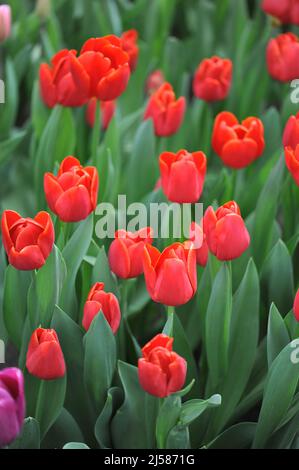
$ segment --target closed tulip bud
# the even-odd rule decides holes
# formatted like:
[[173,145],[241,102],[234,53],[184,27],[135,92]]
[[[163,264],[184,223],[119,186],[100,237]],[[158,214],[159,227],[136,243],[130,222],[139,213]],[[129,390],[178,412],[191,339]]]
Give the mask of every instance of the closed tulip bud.
[[206,172],[206,157],[204,153],[200,151],[191,153],[185,150],[181,150],[177,153],[165,152],[160,155],[160,170],[163,192],[170,201],[180,203],[194,203],[198,201],[202,193]]
[[155,301],[170,306],[178,306],[187,303],[194,295],[197,289],[196,255],[192,245],[188,242],[182,243],[175,243],[166,248],[162,253],[156,248],[148,244],[144,247],[143,264],[146,285],[150,296]]
[[64,49],[54,55],[51,61],[51,66],[45,63],[41,64],[39,72],[39,82],[41,98],[48,108],[52,108],[58,104],[67,107],[78,107],[87,103],[88,99],[88,87],[82,86],[74,81],[71,71],[71,67],[72,59],[76,60],[77,51]]
[[110,326],[113,333],[116,334],[120,324],[121,318],[121,314],[118,300],[114,294],[105,292],[103,283],[96,283],[92,288],[89,293],[87,300],[84,307],[83,319],[82,323],[85,330],[88,331],[93,320],[100,312],[102,312]]
[[186,101],[183,96],[176,100],[175,94],[172,87],[169,83],[165,82],[156,92],[151,95],[145,112],[144,119],[149,119],[150,117],[153,121],[155,133],[158,136],[169,136],[177,132],[183,121],[185,113]]
[[299,44],[298,37],[292,33],[284,33],[286,34],[281,34],[269,41],[266,52],[267,63],[269,74],[275,79],[284,82],[290,81],[299,77]]
[[91,212],[95,210],[97,203],[99,182],[97,169],[92,166],[84,168],[76,158],[69,156],[64,159],[61,164],[57,176],[51,173],[46,173],[44,177],[44,189],[47,202],[51,210],[64,222],[77,222],[86,219]]
[[253,117],[249,117],[240,123],[233,113],[224,111],[217,115],[214,125],[212,137],[212,145],[215,152],[221,159],[224,164],[232,168],[239,169],[246,167],[262,155],[265,146],[264,135],[264,129],[263,124],[260,119]]
[[299,25],[299,5],[297,0],[263,0],[262,4],[262,8],[264,12],[278,19],[281,23],[285,24],[289,23]]
[[159,334],[146,344],[142,350],[142,357],[138,361],[138,374],[141,387],[148,393],[157,397],[164,398],[175,392],[181,390],[186,380],[187,366],[186,360],[173,351],[173,339],[163,334]]
[[250,236],[242,219],[239,207],[234,201],[230,201],[222,206],[215,212],[213,208],[210,206],[205,213],[203,221],[203,227],[209,249],[219,260],[224,261],[232,260],[242,255],[244,251],[246,251],[250,243]]
[[52,329],[37,328],[34,332],[31,337],[28,348],[26,360],[26,366],[30,374],[43,380],[52,380],[60,378],[65,375],[65,363],[64,358],[56,332]]
[[294,150],[292,147],[285,147],[285,159],[286,165],[294,180],[297,186],[299,186],[299,143]]
[[[116,101],[105,101],[100,103],[100,109],[102,126],[105,131],[108,127],[115,113],[116,107]],[[87,122],[92,129],[95,123],[97,100],[96,98],[92,98],[88,103],[86,111],[86,118]]]
[[299,113],[297,113],[296,116],[290,116],[286,124],[283,135],[283,146],[286,147],[291,147],[294,151],[299,143]]
[[207,265],[209,253],[208,245],[206,239],[206,237],[203,231],[202,226],[192,221],[190,228],[190,240],[193,244],[196,254],[196,260],[197,264],[203,267]]
[[193,84],[193,92],[195,96],[208,102],[223,100],[228,96],[230,90],[232,77],[232,61],[229,59],[223,59],[214,55],[213,57],[205,59],[200,63],[195,73]]
[[113,35],[109,35],[101,38],[92,38],[86,41],[82,48],[78,59],[73,55],[71,63],[71,73],[76,85],[89,99],[94,97],[101,101],[112,101],[119,97],[126,89],[130,76],[129,56],[124,50],[121,39]]
[[143,255],[144,247],[146,243],[152,244],[153,238],[153,231],[149,226],[134,233],[123,230],[120,230],[115,233],[115,240],[111,243],[108,255],[110,268],[113,273],[119,277],[125,279],[139,277],[143,272]]
[[296,319],[299,323],[299,288],[298,290],[295,297],[293,307],[293,311]]
[[9,5],[0,5],[0,43],[4,42],[10,35],[11,31],[11,9]]
[[146,91],[148,95],[151,95],[158,90],[165,81],[164,73],[160,70],[154,70],[148,77],[146,83]]
[[22,270],[32,270],[41,268],[45,263],[52,250],[55,236],[53,224],[50,215],[46,212],[39,212],[34,219],[21,217],[16,211],[5,210],[2,216],[2,238],[4,247],[10,264],[17,269]]
[[42,20],[46,19],[50,16],[51,10],[51,0],[37,0],[36,9],[36,13]]
[[138,62],[139,50],[137,42],[138,40],[138,34],[137,30],[133,29],[130,29],[122,34],[121,38],[122,44],[123,49],[126,51],[129,57],[129,63],[131,71],[132,72],[136,69],[137,63]]
[[20,433],[22,428],[25,414],[24,382],[22,371],[20,369],[14,368],[8,368],[0,371],[0,448],[8,445],[16,439]]

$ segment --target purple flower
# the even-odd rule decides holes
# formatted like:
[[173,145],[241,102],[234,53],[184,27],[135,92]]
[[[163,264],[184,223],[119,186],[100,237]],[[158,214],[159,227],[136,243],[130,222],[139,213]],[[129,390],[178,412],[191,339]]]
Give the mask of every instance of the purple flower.
[[14,368],[7,368],[0,372],[0,448],[10,444],[20,433],[23,424],[25,412],[24,385],[24,379],[21,370]]

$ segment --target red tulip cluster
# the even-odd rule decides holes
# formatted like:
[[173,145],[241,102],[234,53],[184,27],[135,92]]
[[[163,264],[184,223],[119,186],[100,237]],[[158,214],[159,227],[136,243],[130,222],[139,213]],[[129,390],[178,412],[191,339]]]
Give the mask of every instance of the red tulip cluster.
[[299,78],[299,41],[297,36],[293,33],[288,33],[282,34],[270,40],[267,47],[266,56],[269,73],[273,78],[282,82],[286,82]]
[[130,76],[130,57],[125,50],[121,39],[112,35],[99,38],[93,38],[88,40],[83,46],[78,57],[76,50],[63,50],[54,56],[50,66],[47,64],[42,64],[40,68],[40,85],[41,95],[45,103],[49,107],[53,107],[58,104],[72,107],[85,105],[92,97],[102,101],[109,101],[114,100],[120,96],[126,89]]

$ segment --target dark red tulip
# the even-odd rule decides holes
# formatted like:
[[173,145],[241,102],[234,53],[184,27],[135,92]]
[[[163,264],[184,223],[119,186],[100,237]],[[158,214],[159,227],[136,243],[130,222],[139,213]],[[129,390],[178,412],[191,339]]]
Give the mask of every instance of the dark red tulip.
[[126,51],[129,56],[129,63],[131,71],[132,72],[136,69],[137,63],[138,62],[139,50],[137,42],[138,40],[138,34],[137,30],[133,29],[130,29],[122,34],[121,38],[122,44],[123,49]]
[[43,380],[52,380],[60,378],[65,375],[65,363],[64,358],[56,332],[52,329],[37,328],[33,333],[29,343],[26,361],[26,366],[30,374],[35,376]]
[[101,311],[103,313],[112,330],[115,335],[119,327],[121,319],[121,314],[118,300],[114,294],[105,292],[103,283],[96,283],[90,291],[86,302],[84,308],[83,320],[82,323],[85,330],[88,331],[93,320]]
[[86,219],[91,212],[95,210],[97,203],[99,182],[97,169],[94,167],[83,167],[76,158],[70,156],[65,158],[61,164],[57,176],[51,173],[46,173],[44,177],[44,188],[47,202],[51,210],[64,222],[76,222]]
[[206,237],[203,231],[202,226],[194,222],[193,221],[190,227],[190,240],[193,244],[194,249],[196,253],[196,260],[197,264],[203,267],[207,266],[209,252],[208,245],[206,239]]
[[124,279],[137,277],[143,273],[143,254],[145,243],[152,243],[153,239],[153,231],[149,226],[134,233],[123,230],[120,230],[115,233],[115,240],[111,243],[108,256],[111,271],[119,277]]
[[264,135],[264,129],[262,121],[255,117],[249,117],[240,123],[233,113],[225,111],[217,115],[215,120],[212,138],[212,145],[215,152],[221,158],[225,165],[237,169],[243,168],[249,165],[262,155],[265,146]]
[[213,56],[213,57],[205,59],[200,63],[195,73],[193,84],[193,92],[195,96],[208,102],[223,100],[228,96],[230,90],[232,77],[232,61],[229,59],[223,59],[217,56]]
[[177,132],[183,121],[185,113],[186,101],[183,96],[176,100],[175,94],[172,87],[169,83],[165,82],[156,92],[151,95],[145,112],[144,119],[149,119],[150,117],[153,121],[155,133],[158,136],[169,136]]
[[162,187],[164,193],[170,201],[180,203],[194,203],[198,201],[202,193],[206,172],[206,157],[204,153],[200,151],[191,153],[185,150],[181,150],[177,153],[165,152],[160,155],[160,171],[162,182]]
[[138,361],[138,374],[141,387],[148,393],[161,398],[169,396],[170,394],[181,390],[186,380],[187,366],[186,360],[173,351],[173,339],[163,334],[159,334],[146,344],[142,350],[142,357]]
[[[116,107],[116,101],[104,101],[100,103],[100,109],[102,126],[105,131],[107,129],[115,113]],[[89,126],[93,128],[95,123],[97,100],[96,98],[92,98],[88,103],[86,111],[86,118]]]
[[129,56],[123,48],[121,39],[113,35],[109,35],[101,38],[92,38],[86,41],[81,50],[80,55],[77,59],[73,56],[71,63],[71,68],[74,81],[79,88],[84,91],[89,99],[94,97],[101,101],[112,101],[119,97],[126,89],[130,76]]
[[186,242],[184,244],[180,243],[175,243],[166,248],[162,253],[156,248],[148,244],[144,249],[144,258],[143,263],[144,273],[147,289],[152,299],[156,302],[162,303],[168,306],[176,306],[185,304],[193,297],[197,289],[196,255],[195,251],[190,243]]
[[276,38],[271,39],[268,44],[266,54],[267,63],[269,74],[275,79],[284,82],[290,81],[299,77],[299,44],[298,37],[292,33],[279,34]]
[[53,224],[50,215],[46,212],[39,212],[34,219],[21,217],[16,211],[5,210],[2,216],[2,238],[4,247],[8,257],[9,263],[17,269],[22,270],[32,270],[41,268],[45,263],[52,250],[55,236]]
[[205,213],[203,221],[203,227],[209,249],[219,260],[224,261],[235,259],[242,255],[244,251],[246,251],[250,243],[250,236],[242,219],[239,207],[234,201],[230,201],[222,206],[215,212],[213,208],[210,206]]

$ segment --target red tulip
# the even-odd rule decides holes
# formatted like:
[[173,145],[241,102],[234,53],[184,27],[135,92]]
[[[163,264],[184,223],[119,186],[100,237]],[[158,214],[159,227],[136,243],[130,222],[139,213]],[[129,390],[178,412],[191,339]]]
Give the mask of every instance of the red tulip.
[[169,396],[170,394],[181,390],[186,380],[187,366],[186,360],[173,351],[173,339],[163,334],[159,334],[146,344],[142,350],[142,357],[138,361],[138,374],[141,387],[148,393],[161,398]]
[[138,34],[137,30],[133,29],[130,29],[122,34],[121,38],[122,44],[123,49],[126,51],[129,56],[129,63],[131,71],[132,72],[136,69],[137,63],[138,62],[139,50],[137,43],[138,38]]
[[155,132],[157,136],[168,136],[177,132],[183,121],[185,113],[186,101],[184,97],[180,97],[177,101],[172,87],[169,83],[165,82],[156,92],[151,95],[145,112],[144,119],[149,119],[150,117],[153,121]]
[[123,48],[121,39],[112,35],[99,38],[92,38],[86,41],[82,48],[80,55],[77,60],[73,55],[71,66],[73,78],[78,87],[86,93],[89,99],[94,97],[102,101],[112,101],[119,97],[126,89],[130,76],[129,57]]
[[76,158],[69,156],[62,161],[57,177],[51,173],[46,173],[44,177],[44,188],[47,202],[51,210],[64,222],[77,222],[86,218],[96,208],[98,195],[98,188],[99,184],[97,171],[95,167],[82,167],[80,163]]
[[147,289],[152,299],[156,302],[162,303],[168,306],[177,306],[187,303],[194,295],[197,289],[196,254],[192,246],[187,242],[183,243],[175,243],[166,248],[162,253],[156,248],[148,244],[144,249],[143,263],[144,273]]
[[237,118],[232,113],[224,111],[217,115],[215,120],[212,138],[212,145],[214,150],[226,165],[233,168],[238,169],[246,167],[262,155],[265,146],[264,137],[264,128],[260,119],[253,117],[249,117],[240,124]]
[[85,330],[88,331],[93,320],[101,311],[103,313],[112,330],[115,335],[119,327],[121,318],[121,314],[118,300],[114,294],[110,293],[106,293],[104,290],[104,283],[96,283],[90,291],[86,302],[84,308],[83,320],[82,323]]
[[224,261],[235,259],[242,255],[244,251],[246,251],[250,243],[250,237],[240,213],[239,207],[233,200],[221,206],[215,213],[213,208],[210,206],[205,213],[203,221],[203,227],[209,249],[219,260]]
[[294,151],[299,143],[299,113],[297,113],[296,116],[290,116],[285,127],[283,135],[283,146],[286,147],[291,147]]
[[64,358],[56,332],[52,329],[37,328],[33,333],[30,340],[26,360],[26,366],[30,374],[35,376],[43,380],[50,380],[57,379],[65,375],[65,363]]
[[229,59],[223,59],[217,56],[213,56],[213,57],[205,59],[200,63],[195,73],[193,84],[193,92],[195,96],[208,102],[223,100],[228,96],[230,90],[232,77],[232,61]]
[[39,212],[34,219],[28,218],[23,218],[15,211],[5,210],[2,216],[2,238],[4,247],[8,257],[9,263],[17,269],[22,270],[32,270],[41,268],[45,263],[52,250],[55,236],[53,224],[50,215],[46,212]]
[[157,91],[165,81],[164,73],[160,70],[154,70],[148,77],[146,83],[146,91],[148,95],[150,95]]
[[262,9],[268,14],[278,19],[283,24],[289,23],[299,25],[299,7],[298,0],[263,0]]
[[191,153],[185,150],[180,150],[177,154],[169,152],[165,152],[160,155],[160,172],[162,180],[162,187],[164,193],[170,201],[181,203],[194,203],[198,201],[202,193],[206,172],[206,157],[204,153],[200,151]]
[[203,267],[207,266],[209,251],[208,246],[205,235],[202,228],[198,223],[192,222],[190,228],[190,240],[193,244],[196,254],[196,260],[197,264]]
[[[102,126],[105,131],[108,127],[114,115],[116,108],[116,101],[104,101],[100,102],[100,106]],[[96,109],[97,103],[97,98],[92,98],[88,103],[86,111],[86,118],[89,126],[93,128],[95,124]]]
[[58,104],[65,106],[72,107],[82,106],[87,102],[88,98],[86,90],[75,82],[72,75],[71,68],[72,59],[77,61],[76,56],[77,52],[74,50],[63,49],[52,58],[50,67],[47,63],[41,64],[39,74],[40,91],[42,99],[47,106],[51,108]]
[[299,143],[294,150],[293,148],[289,147],[285,147],[285,159],[286,165],[294,180],[299,187]]
[[299,44],[298,37],[292,33],[279,34],[276,38],[271,39],[268,44],[266,54],[267,63],[269,74],[275,79],[284,82],[290,81],[299,77]]
[[294,314],[297,321],[299,322],[299,288],[298,290],[295,297],[293,307]]
[[111,244],[108,256],[111,271],[119,277],[125,279],[137,277],[143,273],[143,253],[145,244],[148,243],[152,244],[153,238],[153,231],[149,226],[134,233],[123,230],[120,230],[115,233],[115,239]]

